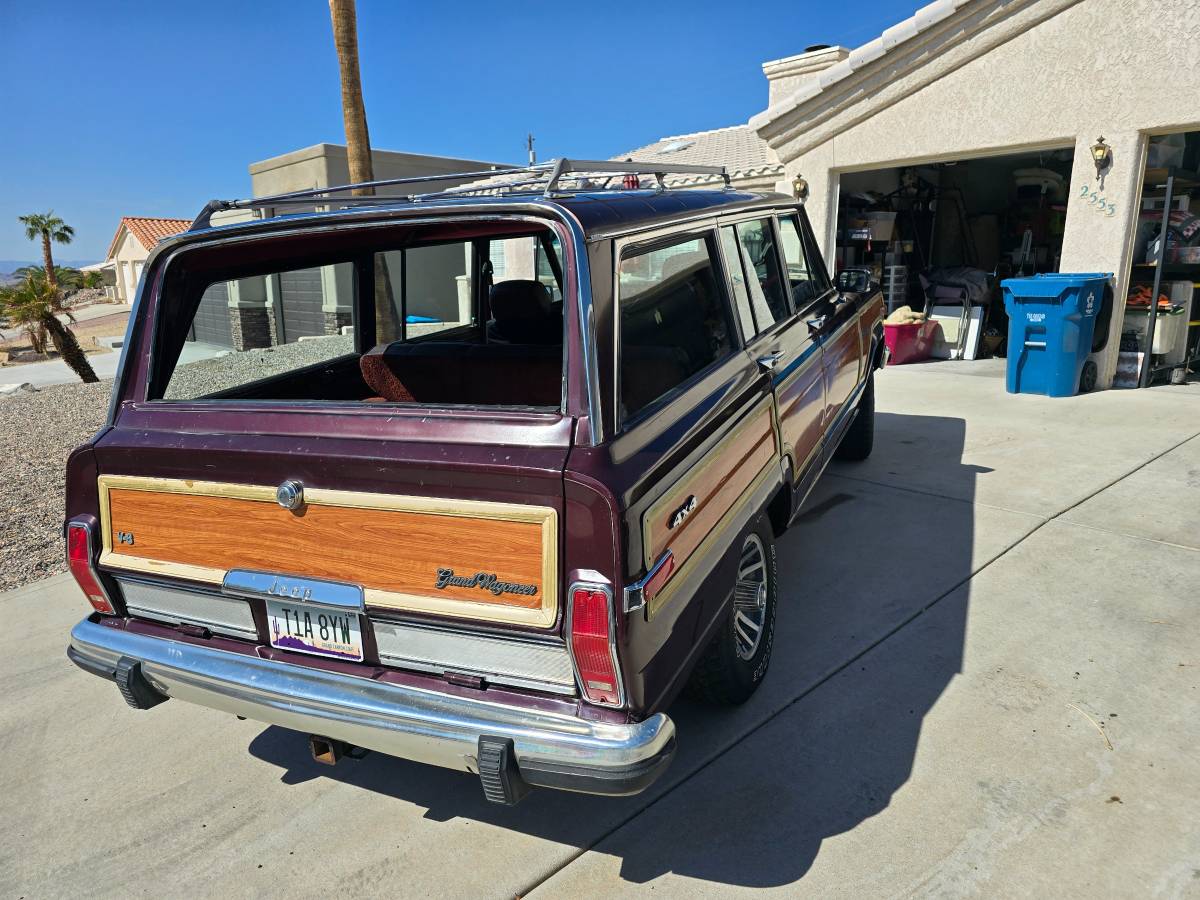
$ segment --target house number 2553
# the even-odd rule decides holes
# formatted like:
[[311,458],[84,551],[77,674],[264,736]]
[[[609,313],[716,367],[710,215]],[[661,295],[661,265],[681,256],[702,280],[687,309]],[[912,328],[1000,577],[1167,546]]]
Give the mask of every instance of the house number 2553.
[[1087,201],[1097,210],[1107,217],[1111,217],[1115,216],[1116,208],[1115,204],[1105,199],[1102,193],[1095,190],[1089,184],[1085,183],[1080,186],[1079,197]]

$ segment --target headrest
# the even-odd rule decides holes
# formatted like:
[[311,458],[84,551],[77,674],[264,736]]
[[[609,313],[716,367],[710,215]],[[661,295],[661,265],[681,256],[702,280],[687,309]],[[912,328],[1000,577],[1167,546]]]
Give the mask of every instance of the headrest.
[[527,321],[545,320],[551,313],[552,297],[547,289],[541,282],[534,280],[509,280],[493,284],[490,294],[490,299],[493,318],[498,322]]

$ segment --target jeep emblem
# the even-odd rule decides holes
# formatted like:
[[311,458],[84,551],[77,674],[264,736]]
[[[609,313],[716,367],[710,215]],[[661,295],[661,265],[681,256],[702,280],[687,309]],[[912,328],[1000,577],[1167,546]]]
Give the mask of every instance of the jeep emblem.
[[299,509],[304,503],[304,491],[302,483],[296,480],[287,480],[280,484],[276,491],[276,501],[282,508],[293,511]]

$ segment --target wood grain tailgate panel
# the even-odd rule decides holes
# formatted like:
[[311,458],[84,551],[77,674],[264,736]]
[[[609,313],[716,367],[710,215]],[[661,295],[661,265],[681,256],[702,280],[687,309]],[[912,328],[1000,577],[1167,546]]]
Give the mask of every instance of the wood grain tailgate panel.
[[[101,562],[108,567],[220,583],[229,569],[245,569],[362,584],[368,605],[538,625],[553,624],[556,609],[557,545],[555,510],[546,508],[307,489],[305,505],[297,512],[286,510],[273,501],[273,488],[147,479],[101,476],[104,551]],[[494,575],[501,581],[537,587],[535,594],[496,593],[478,586],[435,586],[439,569],[453,569],[455,576]],[[132,535],[132,544],[120,541],[118,534]]]

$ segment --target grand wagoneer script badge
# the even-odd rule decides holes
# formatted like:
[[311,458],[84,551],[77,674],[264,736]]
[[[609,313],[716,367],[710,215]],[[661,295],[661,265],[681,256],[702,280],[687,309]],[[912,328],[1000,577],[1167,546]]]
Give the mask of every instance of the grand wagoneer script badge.
[[471,576],[457,576],[452,569],[444,568],[438,568],[435,584],[436,589],[443,589],[447,587],[477,587],[498,596],[506,593],[531,596],[537,594],[537,585],[501,581],[495,574],[479,572]]

